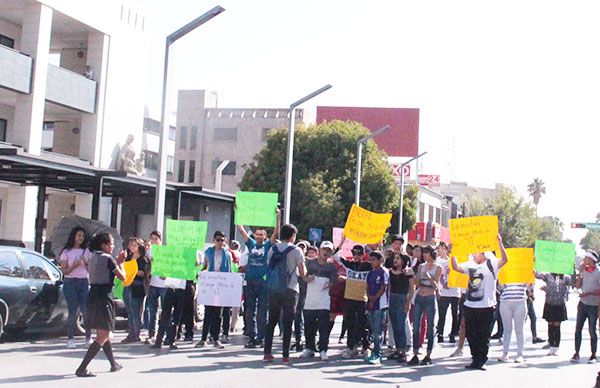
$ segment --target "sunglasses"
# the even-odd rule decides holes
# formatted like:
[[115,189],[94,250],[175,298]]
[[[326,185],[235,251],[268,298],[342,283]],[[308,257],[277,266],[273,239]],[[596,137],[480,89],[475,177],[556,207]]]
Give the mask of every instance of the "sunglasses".
[[226,240],[222,238],[218,238],[216,239],[215,240],[215,241],[219,242],[223,242]]

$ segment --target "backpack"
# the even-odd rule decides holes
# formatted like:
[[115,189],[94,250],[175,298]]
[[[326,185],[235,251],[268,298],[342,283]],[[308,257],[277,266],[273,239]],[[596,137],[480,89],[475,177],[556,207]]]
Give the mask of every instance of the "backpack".
[[287,270],[287,254],[296,248],[294,246],[290,246],[280,253],[276,246],[272,246],[272,253],[269,264],[267,276],[267,287],[270,292],[278,293],[287,290],[291,274]]

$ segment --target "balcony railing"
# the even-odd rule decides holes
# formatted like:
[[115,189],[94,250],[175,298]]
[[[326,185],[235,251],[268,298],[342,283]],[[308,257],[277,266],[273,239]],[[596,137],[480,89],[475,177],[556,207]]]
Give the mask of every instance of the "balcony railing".
[[88,113],[94,113],[96,109],[96,95],[97,83],[93,80],[89,79],[82,75],[60,67],[49,65],[48,72],[47,81],[46,100],[64,106]]
[[30,93],[31,89],[32,67],[32,58],[13,49],[0,45],[0,87],[2,87],[23,93]]

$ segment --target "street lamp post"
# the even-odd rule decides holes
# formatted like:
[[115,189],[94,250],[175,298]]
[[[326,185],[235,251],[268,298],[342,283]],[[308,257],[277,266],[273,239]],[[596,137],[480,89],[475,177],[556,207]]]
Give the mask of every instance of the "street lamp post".
[[167,168],[167,145],[169,137],[169,121],[167,116],[168,108],[169,74],[169,61],[172,54],[172,44],[179,39],[226,10],[220,6],[216,6],[209,11],[195,19],[166,37],[162,95],[161,110],[161,127],[159,145],[159,159],[157,171],[157,180],[155,196],[155,202],[156,230],[161,231],[163,230],[166,193]]
[[398,234],[402,235],[403,210],[403,206],[404,186],[404,175],[403,170],[404,166],[409,164],[413,161],[421,157],[427,153],[428,152],[424,152],[401,164],[400,173],[401,177],[400,186],[400,198],[399,215],[399,219]]
[[286,168],[285,177],[284,210],[284,224],[290,223],[291,195],[291,179],[292,181],[294,139],[295,129],[295,109],[300,105],[326,91],[332,87],[332,86],[328,84],[323,87],[313,92],[299,100],[291,104],[289,110],[290,117],[289,122],[287,147]]
[[356,174],[355,197],[355,204],[358,205],[360,204],[361,177],[362,159],[362,148],[363,144],[369,140],[386,132],[390,127],[390,125],[386,125],[380,128],[366,136],[360,139],[357,143],[357,155]]

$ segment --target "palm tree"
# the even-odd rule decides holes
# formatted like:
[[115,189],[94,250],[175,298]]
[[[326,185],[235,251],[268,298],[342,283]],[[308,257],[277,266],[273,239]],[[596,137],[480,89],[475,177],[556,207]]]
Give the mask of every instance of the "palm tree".
[[546,193],[546,189],[544,183],[541,179],[537,178],[535,178],[532,183],[528,185],[528,190],[529,194],[533,199],[534,204],[536,208],[536,216],[537,214],[537,209],[541,196]]

